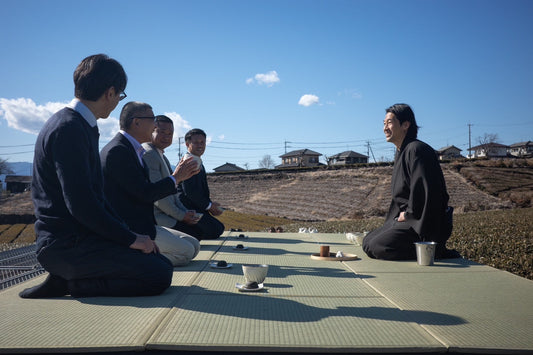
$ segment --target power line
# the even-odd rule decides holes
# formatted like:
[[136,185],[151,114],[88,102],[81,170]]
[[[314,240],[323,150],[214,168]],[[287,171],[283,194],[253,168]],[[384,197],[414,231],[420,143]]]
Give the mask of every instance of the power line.
[[19,152],[9,153],[3,153],[3,155],[10,155],[21,154],[34,153],[33,149],[32,151]]
[[271,148],[247,148],[229,147],[222,147],[214,145],[209,145],[208,148],[211,149],[217,149],[236,150],[244,150],[248,151],[253,150],[266,150]]
[[316,149],[346,149],[350,147],[366,147],[366,144],[359,144],[357,145],[352,145],[348,147],[344,145],[342,146],[329,146],[315,147],[311,145],[301,146],[287,146],[288,148],[299,149],[307,149],[311,148]]
[[34,146],[34,144],[24,144],[22,145],[18,145],[4,146],[0,146],[0,148],[14,148],[19,147]]
[[235,142],[217,141],[211,141],[211,143],[223,144],[238,145],[279,145],[280,143],[281,142],[271,143],[262,143],[244,142]]
[[297,144],[314,145],[318,145],[337,144],[350,144],[358,142],[365,142],[368,140],[353,140],[351,141],[340,141],[320,142],[289,142],[287,143]]
[[476,126],[485,127],[501,127],[520,126],[524,126],[533,124],[533,121],[527,121],[529,122],[518,123],[500,124],[490,124],[480,123],[476,124]]
[[[289,144],[308,145],[320,145],[341,144],[345,144],[364,143],[368,141],[368,139],[353,139],[355,140],[343,141],[338,141],[316,142],[299,142],[295,141],[273,142],[265,142],[261,143],[245,142],[239,142],[217,141],[211,141],[208,145],[209,147],[213,143],[224,145],[239,145],[246,146],[250,145],[271,146],[277,146],[289,143]],[[381,138],[374,138],[369,140],[372,142],[380,142],[384,140]]]

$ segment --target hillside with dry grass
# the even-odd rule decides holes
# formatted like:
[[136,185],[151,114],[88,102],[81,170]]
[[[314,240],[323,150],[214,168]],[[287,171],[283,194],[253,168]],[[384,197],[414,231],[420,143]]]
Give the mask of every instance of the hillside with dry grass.
[[[390,201],[390,181],[392,173],[392,166],[365,166],[340,169],[292,170],[273,170],[256,172],[216,174],[208,174],[208,180],[213,200],[220,202],[223,206],[232,211],[249,214],[287,218],[295,220],[314,221],[321,221],[363,218],[386,215]],[[450,205],[455,207],[455,213],[524,207],[531,207],[533,198],[533,159],[523,160],[514,159],[494,161],[456,162],[442,165],[450,199]],[[2,196],[0,203],[0,213],[2,217],[10,216],[15,219],[14,223],[21,223],[33,215],[33,206],[29,192]]]
[[0,197],[0,216],[11,215],[31,215],[34,213],[33,208],[33,204],[31,198],[31,191],[25,191],[27,192],[13,194],[3,193]]
[[[273,170],[257,172],[209,174],[208,181],[213,199],[221,203],[226,209],[242,213],[286,218],[294,220],[313,221],[321,221],[364,218],[385,215],[390,203],[390,182],[393,166],[361,166],[341,169],[290,170]],[[455,213],[533,206],[533,159],[523,160],[514,159],[494,161],[466,161],[442,164],[442,167],[450,197],[450,205],[455,207]],[[0,200],[0,217],[25,215],[28,220],[34,212],[29,192],[4,196]],[[24,223],[23,217],[20,218],[11,223]]]
[[[388,209],[391,197],[390,192],[391,166],[380,166],[376,167],[362,167],[333,170],[269,171],[256,174],[213,174],[208,177],[213,199],[220,202],[227,208],[237,212],[273,216],[306,221],[320,221],[363,218],[384,215]],[[533,165],[531,160],[522,162],[520,166],[494,166],[495,163],[487,162],[442,164],[443,170],[450,198],[449,204],[455,207],[456,213],[531,206],[533,186]]]

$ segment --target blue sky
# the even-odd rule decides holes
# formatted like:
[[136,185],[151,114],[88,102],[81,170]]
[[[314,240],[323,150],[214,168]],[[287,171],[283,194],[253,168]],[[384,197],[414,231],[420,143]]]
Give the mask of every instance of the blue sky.
[[[450,145],[458,146],[467,155],[470,123],[472,146],[486,133],[498,135],[498,143],[509,144],[533,139],[533,121],[530,106],[533,96],[533,1],[523,0],[424,0],[224,1],[148,1],[128,0],[56,1],[0,0],[0,42],[3,48],[0,58],[0,157],[11,162],[32,161],[36,134],[46,119],[73,98],[72,73],[80,60],[91,54],[105,53],[119,61],[128,73],[127,100],[143,101],[152,105],[156,114],[167,114],[174,119],[176,130],[174,145],[166,151],[171,163],[177,163],[179,139],[188,129],[197,127],[206,130],[209,144],[203,159],[208,171],[228,161],[254,170],[263,156],[270,155],[278,165],[284,151],[307,148],[327,156],[348,150],[370,155],[370,160],[392,160],[394,147],[385,141],[382,126],[386,107],[403,101],[413,106],[420,128],[418,137],[437,149]],[[101,148],[117,132],[121,103],[107,120],[98,120],[101,132]]]

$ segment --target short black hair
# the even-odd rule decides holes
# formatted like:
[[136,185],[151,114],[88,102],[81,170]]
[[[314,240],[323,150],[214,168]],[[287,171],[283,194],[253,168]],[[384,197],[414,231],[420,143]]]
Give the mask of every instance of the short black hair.
[[125,130],[129,129],[131,125],[133,118],[140,112],[142,112],[153,108],[149,104],[140,102],[131,101],[125,104],[121,111],[119,122],[120,126],[120,129]]
[[394,114],[401,124],[406,121],[411,123],[406,135],[407,138],[416,139],[418,131],[419,126],[417,125],[414,113],[410,106],[406,104],[401,103],[399,104],[395,104],[386,109],[386,112]]
[[74,71],[73,78],[75,86],[75,97],[80,99],[92,101],[97,101],[109,88],[114,87],[117,93],[121,93],[125,90],[127,83],[127,76],[121,64],[117,61],[104,54],[97,54],[84,58]]
[[195,128],[188,131],[185,136],[185,142],[190,142],[192,138],[193,135],[202,135],[205,139],[206,137],[206,133],[202,130],[198,128]]
[[164,122],[169,123],[173,125],[173,123],[172,119],[165,115],[158,115],[156,116],[155,117],[155,123],[157,124],[159,122]]

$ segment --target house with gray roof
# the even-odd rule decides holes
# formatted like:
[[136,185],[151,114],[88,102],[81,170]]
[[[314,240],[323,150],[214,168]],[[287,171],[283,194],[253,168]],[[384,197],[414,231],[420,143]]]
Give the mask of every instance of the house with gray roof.
[[510,145],[508,149],[508,153],[513,156],[516,157],[533,157],[533,143],[532,141],[529,141],[525,142],[521,142]]
[[473,147],[469,149],[470,153],[470,158],[502,158],[507,157],[508,153],[507,152],[508,146],[501,144],[492,142],[492,143],[483,144]]
[[282,160],[282,164],[275,166],[276,169],[282,168],[297,167],[313,167],[318,166],[323,164],[319,163],[319,157],[323,154],[307,149],[301,149],[299,150],[295,150],[282,155],[280,157]]
[[368,156],[356,152],[349,150],[351,151],[345,151],[331,156],[327,158],[327,162],[329,166],[344,165],[364,163],[368,163]]
[[5,180],[6,186],[6,190],[10,191],[12,193],[18,193],[23,192],[30,189],[31,187],[32,180],[32,176],[10,175],[6,175]]
[[445,147],[444,147],[435,151],[437,155],[439,160],[448,160],[459,159],[464,158],[460,153],[462,150],[457,147],[453,145]]
[[233,172],[244,171],[246,170],[232,163],[230,163],[226,162],[226,163],[213,169],[214,171],[218,173],[221,172]]

